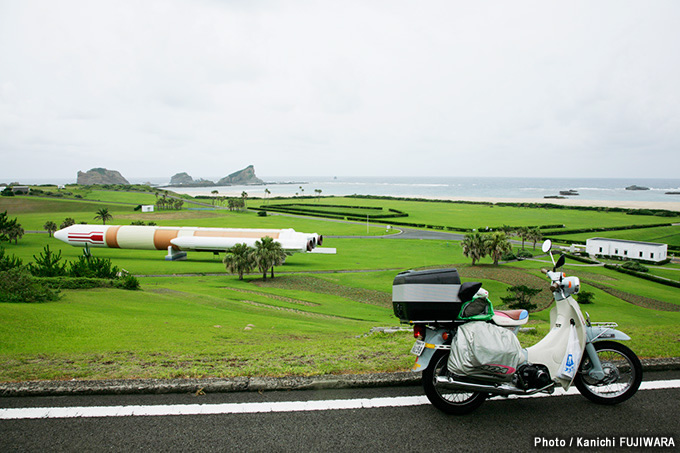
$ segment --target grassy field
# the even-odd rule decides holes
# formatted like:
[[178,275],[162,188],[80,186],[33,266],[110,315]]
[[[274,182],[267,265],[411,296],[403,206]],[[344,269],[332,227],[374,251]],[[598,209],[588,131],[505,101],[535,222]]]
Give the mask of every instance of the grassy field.
[[[244,282],[226,273],[220,258],[208,253],[190,253],[187,262],[164,262],[165,251],[94,249],[95,256],[111,258],[115,265],[140,276],[143,291],[126,291],[114,289],[64,290],[59,301],[42,304],[0,304],[0,381],[50,379],[154,378],[259,375],[271,376],[407,370],[413,362],[408,352],[414,338],[408,333],[366,335],[373,327],[399,324],[391,309],[391,287],[395,274],[408,268],[457,267],[464,281],[482,281],[496,307],[509,286],[519,283],[544,289],[548,284],[538,269],[547,265],[544,257],[494,267],[486,257],[478,266],[470,266],[457,241],[409,240],[385,237],[351,238],[366,234],[366,225],[341,223],[314,219],[222,211],[170,211],[142,214],[131,210],[138,198],[130,198],[130,206],[120,205],[121,192],[97,196],[106,202],[78,201],[24,197],[0,197],[0,209],[19,219],[26,230],[40,230],[47,219],[59,223],[66,216],[89,222],[99,208],[106,207],[115,215],[112,223],[128,224],[134,220],[154,221],[160,225],[197,226],[292,227],[299,231],[351,237],[326,239],[324,246],[337,248],[337,255],[295,254],[276,270],[277,278],[264,282],[258,274],[247,275]],[[564,271],[581,278],[583,289],[595,293],[595,303],[584,307],[595,321],[615,321],[634,339],[628,344],[642,357],[680,356],[680,301],[679,290],[598,267],[569,263]],[[638,223],[643,217],[609,213],[454,205],[447,207],[446,221],[459,220],[466,224],[533,224],[558,223],[551,215],[568,214],[572,226],[606,222]],[[47,244],[68,259],[78,258],[82,251],[38,233],[25,235],[17,245],[4,243],[5,250],[27,262]],[[364,203],[403,210],[429,223],[443,222],[439,204],[346,199],[347,204]],[[551,297],[546,289],[535,298],[542,310],[531,315],[535,334],[522,334],[519,339],[526,346],[536,343],[547,330]],[[670,267],[652,271],[660,274],[680,275]],[[371,227],[371,235],[385,235],[384,228]]]
[[[408,213],[408,217],[396,219],[400,221],[479,229],[487,227],[499,227],[503,225],[518,226],[563,225],[568,229],[585,228],[594,226],[605,227],[622,226],[636,224],[654,224],[680,221],[680,217],[668,218],[653,216],[634,216],[619,212],[567,210],[568,209],[524,208],[477,204],[432,202],[419,202],[395,200],[384,200],[338,197],[328,197],[318,201],[310,199],[298,200],[294,202],[313,205],[317,203],[365,206],[381,206],[386,210],[390,208]],[[251,200],[248,204],[261,206],[265,200]],[[274,200],[267,203],[273,206],[278,202]],[[387,218],[384,223],[390,223]]]

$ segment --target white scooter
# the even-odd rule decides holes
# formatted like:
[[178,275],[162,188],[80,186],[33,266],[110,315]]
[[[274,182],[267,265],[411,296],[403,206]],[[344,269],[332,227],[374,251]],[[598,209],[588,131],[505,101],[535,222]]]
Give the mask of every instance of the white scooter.
[[526,310],[494,311],[480,283],[460,283],[455,269],[401,273],[395,279],[393,290],[393,304],[395,315],[414,326],[415,343],[411,352],[417,356],[413,371],[423,371],[422,380],[427,398],[439,409],[450,414],[466,414],[479,407],[487,397],[552,393],[557,386],[567,389],[574,384],[582,395],[595,403],[618,404],[634,396],[642,380],[642,365],[633,351],[616,341],[631,338],[616,329],[617,323],[591,323],[588,315],[584,320],[579,306],[572,296],[580,290],[580,280],[557,271],[565,262],[564,254],[555,262],[551,252],[551,243],[548,239],[543,245],[543,251],[550,254],[554,266],[552,271],[542,270],[551,281],[551,288],[556,303],[550,314],[551,329],[543,339],[533,346],[523,349],[516,338],[516,331],[529,320]]

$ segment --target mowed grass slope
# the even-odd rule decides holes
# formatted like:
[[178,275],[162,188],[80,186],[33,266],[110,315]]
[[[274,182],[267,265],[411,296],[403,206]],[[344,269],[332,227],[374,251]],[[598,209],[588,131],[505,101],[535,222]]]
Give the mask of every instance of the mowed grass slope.
[[[257,272],[240,281],[226,272],[220,258],[208,253],[190,253],[187,262],[165,262],[165,251],[94,249],[95,256],[110,257],[114,264],[140,276],[142,291],[107,289],[63,291],[60,301],[43,304],[0,304],[0,381],[36,379],[166,378],[179,377],[312,374],[395,371],[409,369],[413,360],[408,352],[414,338],[408,333],[365,335],[372,327],[398,325],[391,308],[391,286],[395,275],[402,270],[438,267],[457,267],[464,281],[481,281],[497,307],[509,286],[522,283],[545,288],[548,282],[538,270],[548,264],[533,260],[493,267],[487,257],[479,266],[470,266],[457,241],[410,240],[379,238],[327,238],[324,246],[337,248],[337,255],[295,254],[276,270],[277,278],[265,282]],[[680,356],[680,312],[655,310],[627,302],[625,298],[657,299],[680,306],[679,290],[600,268],[569,263],[565,271],[582,279],[584,290],[595,292],[595,303],[584,307],[595,321],[615,321],[634,339],[628,344],[642,357]],[[114,223],[129,224],[133,220],[153,221],[161,225],[193,226],[292,227],[299,231],[346,236],[365,234],[366,225],[346,224],[315,219],[280,216],[259,217],[252,213],[236,213],[221,211],[169,211],[144,214],[132,211],[132,206],[110,205]],[[39,200],[28,197],[0,198],[0,211],[7,209],[10,216],[41,230],[45,220],[59,221],[66,212],[92,218],[102,205],[85,201]],[[47,244],[68,259],[76,259],[83,251],[50,238],[45,234],[26,234],[17,245],[4,243],[7,252],[28,261]],[[536,342],[548,331],[549,310],[531,314],[536,333],[519,336],[525,347]],[[469,208],[458,215],[472,223],[479,219],[477,205],[455,205]],[[515,218],[525,225],[536,213],[516,207]],[[541,307],[550,305],[550,296],[546,290],[536,300]],[[438,223],[440,212],[435,209],[429,213],[428,223]],[[349,200],[349,204],[360,201],[385,206],[382,200]],[[624,299],[607,292],[607,287],[623,291]],[[411,203],[399,202],[403,211],[412,212]],[[381,235],[385,230],[377,227],[373,232]],[[421,203],[434,209],[440,204]],[[499,216],[496,223],[509,223]],[[554,223],[548,216],[542,223]],[[577,216],[581,211],[566,211]],[[625,216],[622,220],[642,217]]]

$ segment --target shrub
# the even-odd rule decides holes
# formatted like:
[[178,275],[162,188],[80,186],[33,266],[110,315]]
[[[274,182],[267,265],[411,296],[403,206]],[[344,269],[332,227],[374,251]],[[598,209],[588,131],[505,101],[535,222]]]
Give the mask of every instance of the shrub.
[[510,295],[505,297],[501,297],[502,302],[507,305],[512,309],[521,309],[532,310],[537,308],[536,304],[531,303],[531,298],[538,294],[542,289],[532,288],[525,285],[517,285],[508,288],[507,290]]
[[22,260],[18,258],[17,259],[14,255],[10,256],[5,254],[5,250],[2,248],[0,248],[0,272],[15,268],[22,267]]
[[140,290],[140,284],[137,278],[130,274],[126,274],[119,279],[113,281],[114,287],[127,290]]
[[645,266],[636,261],[628,261],[624,263],[620,266],[622,267],[629,270],[640,272],[647,272],[650,270]]
[[2,272],[0,272],[0,302],[21,303],[32,303],[52,301],[58,299],[58,292],[52,290],[35,278],[24,268],[20,267],[16,267]]
[[517,253],[517,257],[520,258],[524,259],[527,258],[532,258],[533,256],[533,254],[529,251],[525,249],[520,249]]
[[258,211],[258,214],[257,215],[261,217],[265,217],[267,216],[267,212],[265,211]]
[[36,262],[28,264],[28,270],[33,276],[42,277],[53,277],[66,275],[66,263],[60,263],[61,259],[61,250],[58,254],[54,254],[50,249],[47,244],[39,256],[32,255]]
[[69,266],[68,275],[74,277],[84,277],[97,278],[112,279],[117,278],[119,270],[117,267],[112,265],[111,260],[107,258],[89,257],[82,256],[76,261],[69,262]]
[[576,296],[576,301],[580,304],[592,304],[595,294],[591,292],[587,291],[580,291]]
[[517,256],[511,251],[502,255],[501,259],[504,261],[509,261],[516,260],[517,258]]

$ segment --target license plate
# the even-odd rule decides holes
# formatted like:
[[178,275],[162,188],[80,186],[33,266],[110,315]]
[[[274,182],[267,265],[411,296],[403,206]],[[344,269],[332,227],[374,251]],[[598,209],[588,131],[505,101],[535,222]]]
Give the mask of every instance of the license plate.
[[410,352],[415,355],[420,356],[424,350],[425,348],[425,342],[420,340],[416,340],[416,341],[412,348]]

